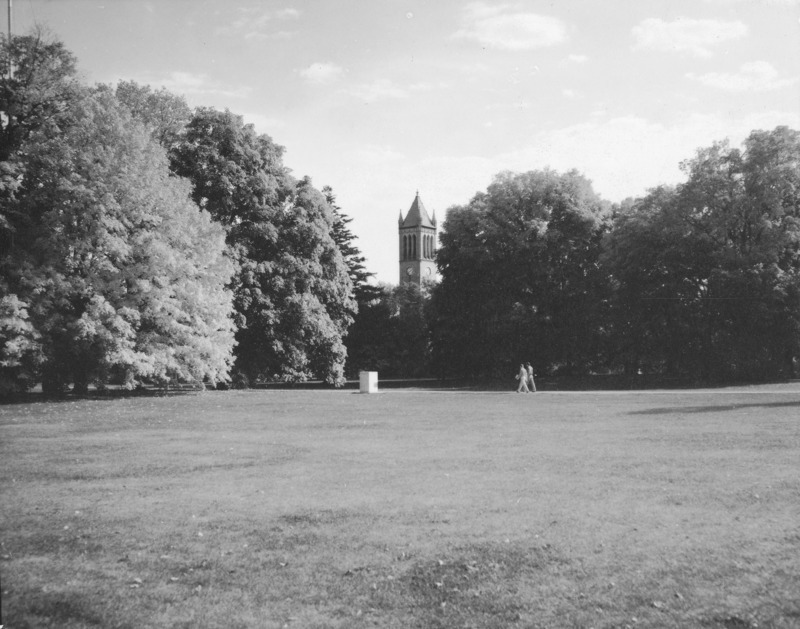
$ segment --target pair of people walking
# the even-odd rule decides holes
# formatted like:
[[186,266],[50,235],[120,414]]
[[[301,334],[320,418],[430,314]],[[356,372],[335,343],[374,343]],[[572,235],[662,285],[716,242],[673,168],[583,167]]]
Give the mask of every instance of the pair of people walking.
[[535,384],[533,369],[529,361],[528,363],[520,364],[519,374],[515,377],[520,381],[516,392],[521,392],[525,393],[537,391]]

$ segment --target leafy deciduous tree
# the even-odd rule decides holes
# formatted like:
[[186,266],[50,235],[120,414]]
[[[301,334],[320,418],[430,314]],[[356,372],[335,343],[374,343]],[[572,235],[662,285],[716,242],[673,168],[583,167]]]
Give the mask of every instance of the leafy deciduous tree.
[[115,92],[118,100],[127,107],[133,116],[145,124],[151,131],[155,140],[168,150],[176,147],[185,128],[192,116],[192,112],[183,97],[174,95],[163,87],[155,91],[149,86],[143,86],[131,81],[122,81],[117,84]]
[[184,139],[173,152],[173,170],[192,180],[194,199],[228,228],[228,242],[242,265],[234,286],[238,331],[237,367],[250,379],[303,380],[315,375],[335,384],[342,384],[346,352],[342,340],[355,309],[348,270],[332,234],[335,216],[322,194],[315,190],[308,179],[295,182],[282,163],[282,149],[234,114],[200,107],[187,127]]
[[56,129],[46,126],[33,131],[20,152],[24,178],[16,201],[13,226],[16,236],[14,247],[3,268],[10,290],[24,304],[40,340],[44,361],[44,387],[55,391],[71,381],[80,392],[92,381],[104,382],[113,370],[125,371],[129,384],[141,377],[163,380],[173,377],[216,380],[225,379],[230,368],[233,333],[230,293],[224,288],[235,268],[224,254],[224,231],[190,201],[188,184],[170,175],[166,155],[140,124],[133,121],[107,89],[92,92],[86,91],[70,104],[69,122]]
[[771,132],[757,131],[750,135],[741,151],[724,142],[699,150],[694,158],[682,164],[688,180],[675,190],[656,189],[619,216],[607,241],[604,263],[617,283],[615,302],[615,337],[626,350],[627,365],[643,364],[653,370],[705,379],[760,378],[792,373],[800,344],[800,171],[800,134],[782,126]]
[[437,261],[443,278],[433,298],[433,350],[438,372],[466,375],[498,375],[525,358],[536,362],[537,369],[584,370],[599,361],[600,339],[603,330],[606,289],[598,263],[606,207],[592,190],[589,181],[574,171],[562,175],[549,170],[518,174],[500,173],[484,194],[479,192],[467,206],[450,208],[445,222]]

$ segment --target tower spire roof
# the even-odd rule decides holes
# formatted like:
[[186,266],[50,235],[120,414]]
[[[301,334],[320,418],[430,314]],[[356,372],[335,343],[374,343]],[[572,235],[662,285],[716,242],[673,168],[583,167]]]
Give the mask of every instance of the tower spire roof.
[[405,228],[410,227],[422,226],[431,228],[435,228],[435,222],[431,220],[417,191],[415,198],[401,226]]

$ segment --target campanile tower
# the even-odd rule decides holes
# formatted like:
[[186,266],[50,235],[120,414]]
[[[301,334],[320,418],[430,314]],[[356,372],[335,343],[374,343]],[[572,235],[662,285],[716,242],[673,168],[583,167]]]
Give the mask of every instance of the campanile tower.
[[416,196],[405,218],[400,212],[399,225],[399,283],[411,282],[421,285],[424,279],[434,279],[436,271],[436,266],[434,260],[436,248],[436,224],[435,211],[432,219],[428,214],[417,191]]

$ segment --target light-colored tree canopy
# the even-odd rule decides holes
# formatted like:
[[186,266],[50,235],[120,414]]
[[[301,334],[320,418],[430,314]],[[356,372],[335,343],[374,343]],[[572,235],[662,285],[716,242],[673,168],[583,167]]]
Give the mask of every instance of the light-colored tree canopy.
[[72,382],[77,390],[85,390],[90,382],[104,382],[115,375],[131,386],[142,377],[164,382],[171,378],[214,381],[226,379],[233,358],[232,294],[225,288],[234,271],[234,264],[225,254],[224,230],[191,201],[189,184],[171,175],[166,154],[141,123],[134,120],[108,89],[90,90],[84,87],[57,111],[38,122],[28,117],[27,137],[10,157],[18,174],[18,185],[9,204],[10,245],[2,261],[6,304],[33,326],[41,356],[45,389],[57,390]]

